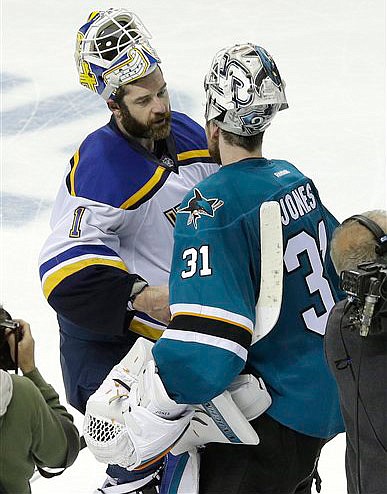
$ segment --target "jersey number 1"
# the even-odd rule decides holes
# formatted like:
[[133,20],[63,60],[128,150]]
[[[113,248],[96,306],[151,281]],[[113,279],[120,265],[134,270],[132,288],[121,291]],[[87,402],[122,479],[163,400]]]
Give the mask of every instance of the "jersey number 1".
[[83,214],[84,214],[85,208],[86,207],[79,207],[74,210],[74,214],[73,221],[69,234],[70,239],[71,238],[79,238],[81,234],[81,230],[80,226]]

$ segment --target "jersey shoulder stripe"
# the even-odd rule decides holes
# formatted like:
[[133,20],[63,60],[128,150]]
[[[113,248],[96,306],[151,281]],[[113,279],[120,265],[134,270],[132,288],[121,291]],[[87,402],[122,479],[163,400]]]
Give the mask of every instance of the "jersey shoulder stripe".
[[78,149],[72,158],[71,157],[70,164],[70,170],[71,170],[68,176],[68,188],[70,195],[75,196],[76,196],[75,189],[75,175],[79,161],[79,151]]
[[177,160],[180,167],[195,162],[213,162],[208,150],[207,140],[204,129],[197,123],[185,114],[173,111],[172,114],[172,133],[174,137],[176,148]]
[[122,204],[119,207],[122,209],[130,210],[135,209],[145,202],[151,197],[160,189],[167,179],[170,173],[171,172],[162,166],[158,166],[155,172],[143,186],[138,190]]
[[187,151],[177,154],[177,159],[180,167],[186,165],[199,161],[207,163],[212,163],[213,161],[209,153],[208,149],[197,149],[199,150]]
[[[162,166],[158,166],[154,172],[146,182],[132,196],[127,199],[120,205],[118,207],[122,209],[134,209],[138,207],[152,196],[162,187],[169,175],[170,171]],[[79,149],[70,160],[70,165],[71,169],[68,181],[68,188],[70,195],[75,196],[77,195],[75,191],[75,175],[79,161]]]
[[70,195],[84,198],[116,207],[131,208],[138,204],[142,197],[146,197],[158,190],[165,181],[170,172],[165,168],[161,166],[157,159],[140,146],[128,140],[111,125],[106,125],[88,136],[81,145],[70,161],[70,170],[66,178],[67,189]]
[[[84,198],[124,209],[135,209],[152,197],[163,185],[172,171],[161,165],[157,158],[143,148],[139,144],[124,137],[114,125],[108,124],[88,135],[70,161],[70,170],[66,178],[67,189],[70,195]],[[204,130],[195,122],[184,114],[172,112],[172,135],[175,141],[176,153],[174,159],[179,165],[185,165],[197,162],[212,162],[208,152],[206,139]]]

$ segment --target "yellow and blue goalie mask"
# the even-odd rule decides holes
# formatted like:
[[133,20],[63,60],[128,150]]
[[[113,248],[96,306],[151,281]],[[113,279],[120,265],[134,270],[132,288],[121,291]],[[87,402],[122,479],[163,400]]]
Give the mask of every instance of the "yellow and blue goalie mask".
[[160,62],[158,55],[149,43],[151,35],[138,17],[133,13],[125,9],[108,9],[110,10],[91,12],[87,22],[78,30],[76,43],[75,58],[81,85],[97,93],[107,100],[113,96],[118,87],[149,75],[157,66]]

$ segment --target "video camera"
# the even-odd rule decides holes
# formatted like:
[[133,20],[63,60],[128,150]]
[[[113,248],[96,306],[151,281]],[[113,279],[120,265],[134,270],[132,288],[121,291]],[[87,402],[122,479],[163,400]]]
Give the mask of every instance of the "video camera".
[[353,318],[353,323],[359,326],[360,336],[367,336],[372,325],[372,332],[376,333],[381,331],[380,318],[386,315],[384,310],[381,310],[387,301],[387,286],[386,282],[387,276],[387,265],[373,262],[363,262],[357,266],[357,270],[342,271],[340,275],[340,288],[347,293],[349,301],[355,306],[355,314]]
[[9,313],[0,305],[0,368],[4,370],[14,370],[17,374],[18,368],[18,345],[15,346],[15,360],[12,359],[6,335],[6,329],[10,330],[15,333],[16,341],[19,342],[22,336],[21,331],[19,324],[15,321],[13,321]]

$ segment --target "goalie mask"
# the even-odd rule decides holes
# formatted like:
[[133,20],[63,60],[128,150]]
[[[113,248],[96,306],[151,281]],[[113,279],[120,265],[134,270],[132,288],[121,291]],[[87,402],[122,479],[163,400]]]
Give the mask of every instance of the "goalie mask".
[[214,119],[219,127],[228,132],[243,136],[255,135],[266,129],[277,112],[284,109],[288,108],[285,92],[285,84],[281,77],[274,61],[267,51],[260,47],[250,43],[246,43],[222,49],[215,55],[208,73],[205,77],[204,84],[206,95],[206,106],[205,117],[207,122]]
[[124,9],[108,9],[110,10],[92,12],[89,17],[87,23],[80,28],[77,35],[75,58],[81,85],[99,94],[106,100],[113,96],[118,87],[149,75],[157,66],[160,62],[159,57],[148,41],[152,36],[135,14]]

